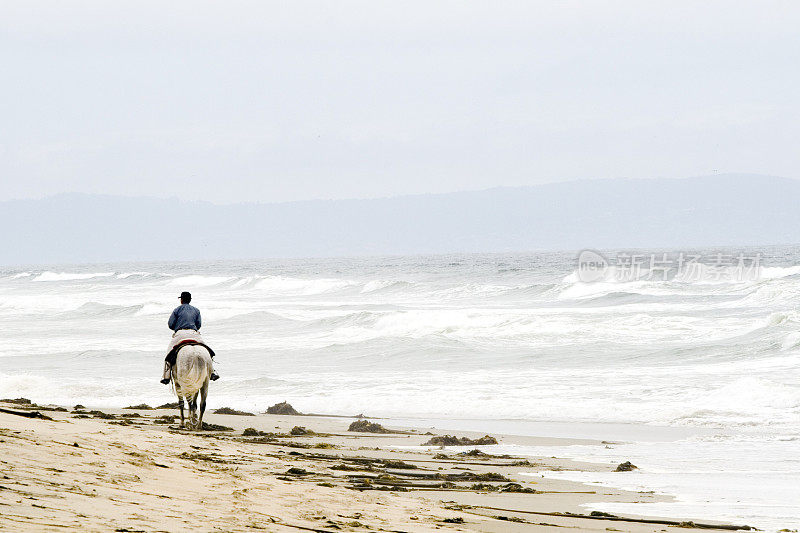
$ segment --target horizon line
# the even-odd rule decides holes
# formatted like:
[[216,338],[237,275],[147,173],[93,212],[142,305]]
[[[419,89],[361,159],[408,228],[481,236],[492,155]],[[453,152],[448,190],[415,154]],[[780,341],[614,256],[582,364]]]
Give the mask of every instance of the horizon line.
[[67,191],[33,197],[22,197],[0,200],[0,204],[14,202],[39,201],[69,196],[111,198],[117,199],[174,201],[187,204],[197,203],[223,207],[227,206],[248,205],[279,205],[309,203],[344,202],[387,200],[428,196],[432,197],[459,194],[476,193],[500,190],[517,189],[530,189],[558,185],[564,185],[585,182],[600,182],[653,181],[657,180],[668,181],[678,181],[739,176],[746,176],[800,182],[800,178],[745,172],[725,172],[711,174],[677,177],[667,177],[663,176],[651,177],[580,178],[557,181],[551,181],[529,185],[502,185],[477,189],[464,189],[441,192],[434,192],[408,193],[389,196],[330,198],[316,198],[276,201],[238,201],[219,203],[203,199],[193,199],[187,200],[174,196],[158,196],[114,194],[79,191]]

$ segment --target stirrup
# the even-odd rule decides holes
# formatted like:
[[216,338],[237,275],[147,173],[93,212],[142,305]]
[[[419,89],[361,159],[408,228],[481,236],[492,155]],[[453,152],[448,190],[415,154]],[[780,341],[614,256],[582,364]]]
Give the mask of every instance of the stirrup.
[[164,384],[166,385],[170,383],[170,379],[169,378],[165,378],[161,380],[160,379],[160,383]]
[[216,371],[213,371],[210,376],[209,378],[211,381],[215,381],[219,379],[219,376]]

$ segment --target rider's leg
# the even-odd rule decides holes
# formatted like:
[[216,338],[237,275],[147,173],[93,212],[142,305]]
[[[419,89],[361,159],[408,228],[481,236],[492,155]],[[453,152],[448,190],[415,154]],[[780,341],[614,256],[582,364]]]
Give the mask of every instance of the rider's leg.
[[[219,380],[219,374],[215,371],[217,370],[212,368],[212,371],[210,377],[209,375],[209,379],[212,381],[216,381],[218,378]],[[212,355],[212,362],[214,361],[214,357]]]
[[[185,340],[190,339],[202,342],[202,337],[200,337],[199,333],[192,330],[179,330],[174,332],[168,345],[167,354],[171,352],[176,345]],[[160,382],[164,384],[169,384],[171,377],[171,366],[169,361],[165,361],[165,367]]]
[[[160,382],[163,384],[169,384],[171,377],[171,366],[168,361],[165,360],[163,373]],[[167,351],[168,355],[180,340],[178,336],[178,332],[174,332],[168,346]]]
[[162,377],[163,378],[159,381],[163,384],[169,384],[171,377],[171,366],[169,362],[165,361],[164,364],[164,369]]

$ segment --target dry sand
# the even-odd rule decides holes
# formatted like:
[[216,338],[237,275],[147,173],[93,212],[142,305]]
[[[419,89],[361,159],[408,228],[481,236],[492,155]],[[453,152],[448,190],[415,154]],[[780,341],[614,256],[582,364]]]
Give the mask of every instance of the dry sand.
[[[565,531],[686,531],[669,525],[571,516],[563,513],[587,514],[581,504],[593,501],[652,501],[659,496],[586,486],[575,483],[519,476],[520,471],[572,468],[607,471],[608,465],[581,464],[556,458],[538,458],[532,466],[513,465],[519,458],[449,456],[435,459],[436,450],[405,451],[394,446],[418,446],[431,435],[348,433],[349,418],[268,415],[248,416],[206,414],[206,422],[228,426],[234,431],[184,432],[173,424],[155,423],[161,416],[177,414],[175,410],[105,410],[105,414],[83,414],[72,409],[68,412],[40,411],[53,421],[0,412],[0,530],[15,531],[383,531]],[[512,482],[536,492],[498,492]],[[295,425],[315,431],[316,435],[289,435]],[[245,427],[270,434],[259,437],[242,437]],[[2,403],[0,408],[31,413],[22,406]],[[551,444],[554,439],[527,439],[527,443]],[[501,442],[514,442],[514,437],[499,437]],[[482,436],[459,431],[458,436]]]

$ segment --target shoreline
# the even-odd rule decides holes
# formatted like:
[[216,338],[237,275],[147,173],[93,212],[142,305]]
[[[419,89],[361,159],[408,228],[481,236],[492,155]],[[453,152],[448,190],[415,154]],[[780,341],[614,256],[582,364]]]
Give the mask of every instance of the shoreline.
[[[556,531],[566,527],[582,530],[663,531],[671,525],[661,518],[633,515],[593,516],[581,506],[594,502],[664,501],[666,497],[651,493],[627,491],[569,481],[523,475],[522,470],[558,471],[572,469],[588,472],[607,472],[610,466],[553,457],[522,458],[501,455],[459,455],[455,449],[431,449],[421,445],[432,437],[415,428],[386,426],[404,433],[357,433],[347,431],[352,418],[308,415],[230,415],[206,413],[205,422],[231,428],[227,431],[184,432],[168,421],[178,410],[105,409],[101,411],[71,408],[61,411],[39,410],[52,421],[0,412],[0,454],[3,458],[0,491],[6,494],[5,504],[0,504],[0,525],[13,529],[23,523],[31,530],[85,529],[149,530],[178,530],[218,528],[225,530],[312,531],[428,531],[439,528],[476,531],[519,531],[533,527]],[[552,445],[600,443],[596,440],[537,437],[518,437],[492,433],[503,444],[531,443]],[[481,438],[485,432],[431,430],[431,434]],[[671,521],[686,527],[698,526],[700,520],[677,517]],[[0,403],[5,410],[33,413],[14,404]],[[731,524],[702,520],[723,530],[731,530]],[[254,437],[241,435],[246,428],[254,428]],[[478,447],[490,454],[491,445]]]

